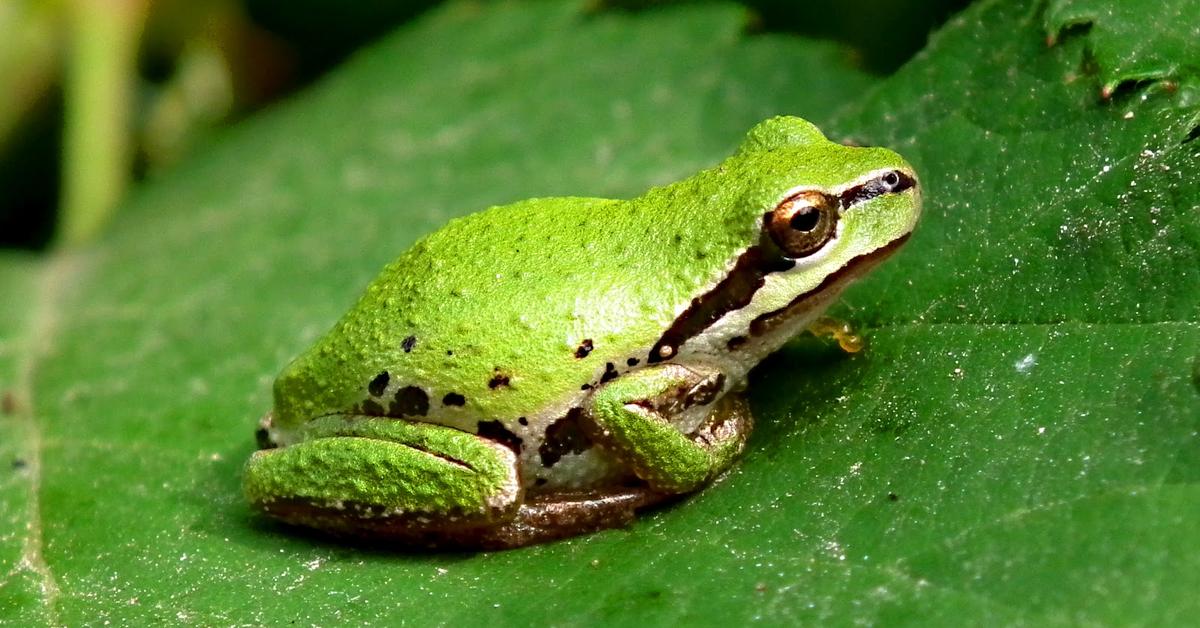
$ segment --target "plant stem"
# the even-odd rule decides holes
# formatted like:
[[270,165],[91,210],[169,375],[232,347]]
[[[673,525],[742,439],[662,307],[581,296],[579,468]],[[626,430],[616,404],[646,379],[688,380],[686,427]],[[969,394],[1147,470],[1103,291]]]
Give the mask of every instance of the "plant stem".
[[0,31],[12,36],[0,38],[0,93],[5,95],[0,101],[0,149],[6,142],[25,116],[45,99],[56,74],[59,62],[58,53],[60,43],[61,5],[57,2],[46,1],[28,2],[5,2],[0,0]]
[[56,238],[58,246],[71,246],[86,242],[95,237],[110,218],[128,183],[131,144],[129,131],[138,45],[149,0],[73,0],[70,4],[70,47],[64,87],[65,113],[62,205]]

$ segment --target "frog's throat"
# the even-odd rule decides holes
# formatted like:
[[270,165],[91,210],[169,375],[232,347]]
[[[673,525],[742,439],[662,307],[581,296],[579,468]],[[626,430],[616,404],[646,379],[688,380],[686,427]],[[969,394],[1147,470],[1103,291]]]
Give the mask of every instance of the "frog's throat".
[[[726,315],[750,305],[759,288],[763,286],[768,275],[791,268],[792,260],[773,261],[761,253],[760,247],[755,246],[747,250],[724,280],[677,317],[650,350],[648,363],[657,363],[669,360],[689,341],[703,334]],[[842,267],[825,277],[820,284],[794,298],[785,306],[759,315],[750,322],[748,331],[753,336],[761,336],[778,328],[783,322],[794,319],[798,315],[829,304],[849,283],[862,276],[896,252],[909,239],[909,232],[870,252],[850,259]]]

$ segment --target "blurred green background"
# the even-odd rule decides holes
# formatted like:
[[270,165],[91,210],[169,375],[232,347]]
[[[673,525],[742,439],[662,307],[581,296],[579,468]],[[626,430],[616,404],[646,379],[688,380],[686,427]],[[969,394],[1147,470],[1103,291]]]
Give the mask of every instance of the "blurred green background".
[[[440,3],[435,0],[339,2],[306,0],[285,3],[274,0],[126,0],[121,2],[48,0],[0,0],[0,209],[0,247],[32,249],[90,240],[131,185],[171,168],[219,128],[283,98],[316,79],[365,44]],[[924,45],[928,33],[968,2],[961,0],[864,0],[794,3],[781,0],[743,0],[753,16],[746,28],[760,32],[788,32],[841,42],[852,49],[862,70],[882,75],[894,71]],[[595,12],[652,10],[666,2],[621,0],[595,3]]]

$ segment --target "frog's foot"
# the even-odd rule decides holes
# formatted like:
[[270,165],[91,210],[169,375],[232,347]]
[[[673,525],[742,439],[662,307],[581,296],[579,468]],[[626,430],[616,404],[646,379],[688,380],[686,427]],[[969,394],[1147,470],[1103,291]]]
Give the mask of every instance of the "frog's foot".
[[419,541],[429,534],[492,527],[514,519],[524,496],[518,479],[517,456],[506,446],[468,433],[441,426],[390,419],[355,416],[329,416],[310,421],[300,442],[255,452],[246,466],[244,487],[248,500],[266,513],[285,522],[343,535],[362,536],[377,531],[401,540],[408,538]]
[[[504,549],[544,542],[631,523],[637,511],[672,497],[642,485],[582,491],[555,491],[525,496],[519,485],[516,455],[508,447],[479,436],[440,426],[379,417],[331,416],[310,421],[301,441],[281,446],[276,437],[260,438],[265,448],[252,455],[245,472],[245,490],[250,501],[267,514],[282,521],[339,536],[409,546],[467,549]],[[261,427],[271,430],[269,417]]]
[[842,350],[848,353],[857,353],[865,347],[865,340],[853,327],[849,322],[826,316],[822,316],[809,325],[808,331],[818,338],[827,337],[831,338],[837,342]]
[[752,425],[748,404],[738,394],[725,394],[725,376],[717,372],[707,372],[675,364],[668,364],[636,371],[611,382],[595,392],[586,424],[594,439],[611,451],[654,491],[669,494],[682,494],[696,490],[729,468],[743,449]]
[[643,486],[572,492],[553,492],[527,497],[513,519],[496,525],[445,530],[431,532],[418,542],[422,545],[436,547],[491,549],[508,549],[566,538],[610,528],[628,526],[639,511],[674,497]]

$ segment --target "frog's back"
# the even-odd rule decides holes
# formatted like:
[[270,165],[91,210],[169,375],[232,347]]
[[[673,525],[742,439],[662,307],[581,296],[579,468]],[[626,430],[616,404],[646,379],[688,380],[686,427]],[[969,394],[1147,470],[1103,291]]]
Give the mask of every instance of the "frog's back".
[[[298,405],[294,413],[306,415],[352,411],[409,416],[465,427],[490,418],[508,423],[539,409],[564,407],[586,390],[646,362],[646,351],[694,296],[697,286],[713,280],[736,254],[738,236],[712,237],[725,228],[719,215],[678,216],[654,210],[643,201],[655,194],[676,195],[670,188],[661,188],[636,201],[568,197],[533,199],[491,209],[455,220],[416,244],[383,270],[356,305],[328,335],[290,366],[279,380],[290,380],[285,387]],[[331,381],[297,382],[312,373],[329,373]],[[277,410],[286,409],[289,400],[276,397]]]

